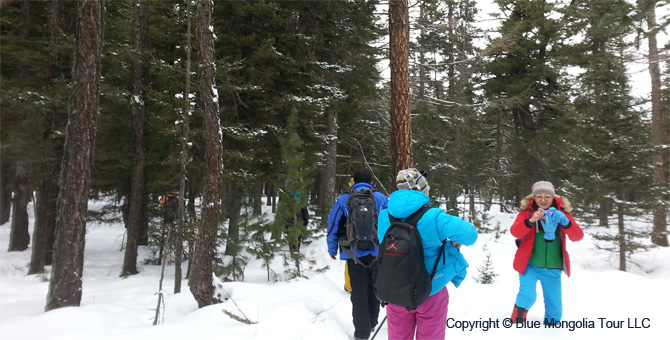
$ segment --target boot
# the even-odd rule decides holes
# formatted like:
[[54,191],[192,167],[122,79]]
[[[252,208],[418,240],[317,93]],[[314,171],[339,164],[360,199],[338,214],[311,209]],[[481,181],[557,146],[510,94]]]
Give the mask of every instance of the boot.
[[526,321],[526,317],[528,312],[528,310],[518,306],[515,304],[511,318],[513,322],[518,323],[522,323]]

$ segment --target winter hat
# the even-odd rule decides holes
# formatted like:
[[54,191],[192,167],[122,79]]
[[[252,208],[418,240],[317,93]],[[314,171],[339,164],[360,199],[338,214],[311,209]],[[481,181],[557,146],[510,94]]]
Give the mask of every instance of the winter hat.
[[532,195],[536,195],[541,193],[548,194],[552,196],[555,196],[555,189],[553,184],[547,181],[539,181],[532,185]]
[[430,187],[427,181],[425,176],[415,168],[410,168],[408,169],[400,170],[397,175],[396,180],[397,188],[401,190],[406,189],[420,191],[427,195],[429,191]]

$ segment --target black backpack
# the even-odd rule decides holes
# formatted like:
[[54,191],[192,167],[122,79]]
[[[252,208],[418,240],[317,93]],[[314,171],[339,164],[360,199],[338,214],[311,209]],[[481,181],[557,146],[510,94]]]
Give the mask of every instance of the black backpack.
[[409,311],[414,310],[429,297],[432,287],[431,282],[436,270],[439,260],[443,257],[445,240],[433,268],[432,273],[427,272],[424,259],[424,255],[421,237],[416,225],[424,214],[430,207],[425,206],[406,218],[404,222],[389,215],[391,223],[381,242],[378,260],[378,266],[374,281],[375,296],[385,305],[389,303],[404,307]]
[[[364,189],[359,191],[351,190],[346,204],[348,208],[348,215],[344,230],[340,231],[338,240],[341,249],[347,253],[353,260],[358,262],[355,254],[357,249],[370,249],[377,248],[379,241],[377,233],[378,215],[374,193],[376,189]],[[353,253],[349,250],[353,248]]]

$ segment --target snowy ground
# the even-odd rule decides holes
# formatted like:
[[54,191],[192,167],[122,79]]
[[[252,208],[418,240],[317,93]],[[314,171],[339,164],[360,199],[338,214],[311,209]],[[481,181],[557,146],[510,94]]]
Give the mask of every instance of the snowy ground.
[[[120,250],[124,229],[120,224],[89,224],[86,245],[83,296],[80,307],[44,312],[49,278],[39,275],[26,276],[31,250],[7,253],[10,224],[0,225],[0,338],[5,340],[78,339],[160,339],[164,340],[205,339],[351,339],[353,332],[349,295],[343,289],[343,262],[330,260],[323,238],[302,248],[307,260],[319,268],[330,264],[330,270],[321,274],[307,272],[309,278],[271,284],[266,281],[266,274],[259,261],[251,261],[246,268],[246,282],[224,283],[224,290],[233,299],[199,310],[184,281],[181,294],[173,294],[173,266],[168,267],[163,285],[166,298],[164,318],[158,326],[152,326],[160,274],[160,266],[140,265],[140,274],[126,278],[119,277],[124,254]],[[516,247],[508,229],[515,215],[497,213],[493,207],[489,227],[500,225],[504,232],[497,241],[492,234],[481,234],[476,245],[462,249],[470,264],[469,275],[459,289],[448,285],[450,294],[448,338],[479,339],[491,336],[497,339],[564,339],[623,338],[666,339],[670,328],[670,249],[656,249],[634,258],[641,266],[628,273],[618,271],[617,258],[596,250],[591,235],[596,229],[589,228],[583,241],[567,245],[572,258],[572,277],[563,276],[564,318],[568,327],[561,329],[506,327],[505,319],[510,315],[518,286],[518,275],[511,266]],[[496,276],[494,284],[484,285],[474,281],[489,252]],[[529,314],[529,321],[541,321],[544,312],[541,290],[538,286],[538,301]],[[223,313],[223,308],[237,315],[244,315],[256,324],[247,325],[234,320]],[[376,339],[387,339],[385,325],[378,334]],[[279,261],[273,269],[278,272],[284,272]],[[386,312],[382,308],[380,322]]]

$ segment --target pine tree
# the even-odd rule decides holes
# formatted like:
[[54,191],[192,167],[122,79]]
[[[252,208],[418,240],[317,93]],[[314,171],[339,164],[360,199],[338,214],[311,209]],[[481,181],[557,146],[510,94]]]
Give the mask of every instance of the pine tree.
[[556,62],[561,54],[560,44],[561,38],[561,22],[555,18],[555,4],[547,1],[507,0],[497,1],[505,18],[499,30],[500,37],[490,41],[491,60],[486,66],[487,79],[483,87],[487,99],[490,103],[488,110],[505,130],[501,132],[504,138],[498,138],[497,143],[504,143],[496,147],[502,148],[501,159],[508,160],[497,170],[508,175],[506,179],[508,183],[506,197],[518,202],[535,181],[552,177],[553,168],[546,163],[553,157],[561,159],[565,156],[560,153],[563,147],[560,136],[551,135],[555,125],[561,123],[566,113],[567,99],[561,80],[561,65]]
[[491,254],[488,250],[486,245],[484,245],[483,250],[486,254],[486,258],[483,265],[477,267],[480,274],[478,278],[475,278],[475,281],[481,284],[490,284],[494,283],[496,276],[499,276],[493,270],[493,262],[491,259]]
[[568,137],[572,148],[568,150],[572,156],[567,164],[572,174],[570,184],[566,189],[573,191],[582,204],[581,209],[586,212],[590,212],[601,220],[600,226],[608,227],[611,214],[616,216],[616,230],[598,233],[595,237],[603,241],[600,248],[616,252],[619,256],[619,269],[625,271],[630,254],[645,248],[637,239],[642,235],[627,220],[634,218],[643,212],[640,198],[649,193],[650,183],[648,138],[642,118],[642,113],[635,109],[626,72],[624,51],[628,47],[625,37],[631,31],[633,22],[628,15],[632,9],[624,0],[616,5],[585,1],[573,2],[568,13],[579,13],[579,16],[571,16],[569,31],[578,34],[585,34],[585,39],[580,43],[571,46],[571,54],[581,56],[570,60],[585,70],[578,75],[575,90],[575,109],[570,126],[573,131]]
[[309,196],[308,189],[313,182],[310,175],[312,168],[305,163],[305,153],[303,149],[303,142],[297,131],[299,116],[297,109],[292,109],[287,124],[287,135],[280,138],[284,187],[281,191],[275,223],[275,230],[282,228],[285,239],[284,244],[288,245],[290,258],[293,262],[295,268],[289,271],[289,277],[296,277],[303,276],[301,261],[303,257],[299,251],[301,243],[307,241],[312,234],[312,230],[299,218],[302,210],[307,206]]

